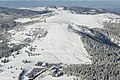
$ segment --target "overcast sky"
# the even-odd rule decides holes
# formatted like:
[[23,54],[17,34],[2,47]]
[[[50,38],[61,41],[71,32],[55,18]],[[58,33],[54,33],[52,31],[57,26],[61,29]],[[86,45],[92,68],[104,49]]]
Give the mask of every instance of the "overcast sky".
[[1,1],[120,1],[120,0],[0,0]]

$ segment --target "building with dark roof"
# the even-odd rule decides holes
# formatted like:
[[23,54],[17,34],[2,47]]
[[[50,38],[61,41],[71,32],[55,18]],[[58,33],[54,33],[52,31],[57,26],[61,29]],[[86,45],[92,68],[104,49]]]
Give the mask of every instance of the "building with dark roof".
[[34,80],[35,79],[47,70],[46,68],[33,68],[30,73],[29,73],[25,76],[28,77],[28,80]]

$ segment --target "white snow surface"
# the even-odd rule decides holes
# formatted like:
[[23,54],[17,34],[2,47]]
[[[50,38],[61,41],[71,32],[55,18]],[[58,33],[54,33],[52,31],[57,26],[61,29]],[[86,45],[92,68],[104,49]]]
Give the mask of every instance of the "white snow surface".
[[[114,15],[114,16],[108,13],[102,14],[92,15],[74,14],[70,13],[70,11],[66,11],[62,10],[64,11],[56,11],[58,14],[48,18],[46,18],[46,23],[42,22],[31,24],[33,25],[24,26],[23,30],[17,31],[15,29],[8,31],[12,36],[10,41],[9,44],[13,43],[18,44],[23,43],[23,42],[26,38],[30,38],[33,42],[30,43],[30,46],[27,46],[21,49],[19,55],[15,55],[15,58],[12,56],[9,57],[10,62],[3,64],[2,62],[1,65],[2,65],[1,70],[3,70],[4,71],[0,73],[0,80],[13,80],[18,80],[18,75],[19,75],[21,71],[20,69],[21,67],[29,70],[30,69],[34,66],[36,62],[41,61],[52,63],[56,63],[73,64],[90,64],[93,62],[89,59],[91,58],[84,47],[84,45],[81,40],[81,36],[68,29],[69,24],[74,24],[86,26],[89,28],[103,28],[103,22],[109,20],[109,18],[118,17],[120,16]],[[44,30],[48,32],[46,36],[39,39],[38,38],[34,36],[29,36],[25,34],[33,34],[34,31],[38,30],[38,28],[44,29]],[[53,80],[53,78],[51,77],[46,77],[42,79],[45,80]],[[28,53],[25,52],[28,51],[35,55],[34,56],[28,56]],[[21,61],[26,60],[30,61],[30,63],[25,64]],[[29,49],[31,46],[37,49],[33,50],[35,51],[30,51]],[[62,79],[58,78],[54,80],[72,80],[70,79]],[[78,28],[76,25],[72,25],[73,28],[78,30]],[[90,32],[85,29],[84,33],[85,32],[89,34]],[[8,69],[12,64],[13,68],[12,69]],[[79,29],[80,32],[83,29]],[[18,68],[18,70],[14,70],[17,68]],[[35,54],[39,54],[41,55],[37,55]],[[13,75],[15,78],[13,79]],[[16,52],[12,53],[15,54]],[[13,73],[10,72],[13,71]],[[20,19],[19,21],[21,21]],[[25,21],[27,21],[26,19]],[[44,31],[43,32],[44,34]]]
[[49,11],[62,10],[65,8],[63,7],[58,7],[57,9],[52,7],[28,7],[24,8],[26,7],[22,7],[18,9],[23,9],[24,10],[25,9],[35,11],[44,11],[48,10]]
[[[110,13],[97,14],[93,15],[79,14],[74,14],[72,13],[68,10],[56,9],[54,12],[58,15],[51,16],[53,17],[46,18],[46,21],[50,23],[60,23],[71,24],[69,23],[73,24],[73,23],[78,25],[90,27],[88,28],[103,28],[104,27],[103,22],[104,22],[108,21],[106,22],[113,21],[117,20],[117,18],[120,18],[120,16]],[[32,19],[28,18],[21,18],[17,19],[14,21],[24,23],[37,20],[39,20],[42,18],[36,18]],[[36,8],[35,10],[37,10]]]
[[20,18],[16,20],[15,21],[15,22],[19,22],[24,23],[32,21],[30,18]]
[[[51,17],[46,18],[46,23],[42,22],[36,23],[28,26],[24,26],[25,29],[21,31],[10,30],[9,33],[13,34],[12,38],[10,43],[20,44],[21,43],[25,40],[23,39],[29,38],[34,41],[33,42],[29,44],[34,47],[36,46],[36,50],[31,53],[42,54],[38,56],[35,56],[35,61],[37,60],[42,61],[54,63],[58,63],[73,64],[80,64],[91,63],[90,57],[84,47],[84,45],[81,40],[81,36],[68,29],[68,25],[70,24],[74,24],[86,26],[89,28],[103,28],[103,25],[102,25],[104,21],[109,20],[109,18],[118,18],[119,16],[108,13],[92,15],[76,14],[72,14],[70,11],[66,10],[62,10],[60,11],[56,11],[57,15],[55,15]],[[34,36],[29,36],[25,34],[33,34],[34,31],[38,29],[36,28],[41,28],[47,31],[48,32],[46,36],[41,38],[42,39],[38,39]],[[91,34],[92,33],[85,29],[84,30],[84,31],[81,29],[79,30],[77,26],[76,25],[72,25],[73,28],[86,33],[89,34]],[[34,59],[34,57],[30,57],[33,61]],[[26,59],[29,58],[27,55],[26,58]],[[26,54],[25,52],[24,54]]]
[[67,76],[55,77],[49,76],[47,76],[41,79],[42,80],[74,80],[72,79],[76,77],[73,76],[67,77]]
[[35,11],[45,11],[46,9],[46,7],[22,7],[18,9],[23,9],[24,10],[25,9]]
[[93,15],[78,14],[73,14],[68,11],[61,11],[59,14],[59,15],[54,16],[47,19],[48,21],[48,22],[63,23],[73,23],[78,25],[87,26],[90,28],[103,28],[104,26],[103,27],[103,22],[107,21],[111,19],[120,18],[120,16],[108,13],[99,14]]
[[36,18],[31,19],[33,18],[19,18],[14,21],[16,22],[25,23],[33,21],[41,20],[41,17],[40,16]]
[[[85,49],[80,37],[80,35],[78,35],[75,33],[68,30],[68,24],[52,23],[37,23],[29,26],[26,26],[25,30],[24,31],[16,32],[18,33],[14,32],[17,34],[14,34],[11,40],[11,43],[19,44],[20,43],[26,38],[30,38],[32,39],[35,37],[28,36],[24,34],[28,33],[32,29],[39,27],[40,28],[45,28],[43,29],[47,30],[48,34],[44,37],[40,39],[35,38],[35,40],[29,45],[33,46],[37,46],[36,50],[32,53],[37,53],[41,54],[40,56],[36,56],[35,58],[35,62],[37,60],[42,61],[54,63],[58,63],[73,64],[90,63],[91,63],[91,60],[88,58],[90,57]],[[9,32],[11,32],[10,30]],[[26,58],[27,60],[27,57]]]
[[[20,68],[22,67],[23,68],[28,69],[28,72],[38,61],[42,61],[52,63],[56,63],[73,64],[90,64],[92,61],[89,59],[90,57],[85,49],[80,37],[80,36],[73,32],[69,30],[68,29],[68,24],[52,23],[35,23],[35,24],[27,26],[23,26],[25,27],[25,30],[23,31],[16,32],[13,30],[12,30],[8,32],[13,34],[13,36],[11,42],[12,43],[18,44],[23,40],[21,39],[28,38],[35,39],[30,45],[34,47],[36,46],[36,50],[35,51],[31,51],[33,55],[34,54],[39,54],[41,55],[32,56],[28,56],[28,54],[24,51],[29,51],[30,46],[27,46],[20,50],[20,54],[15,56],[15,58],[12,56],[9,57],[10,62],[6,63],[7,64],[2,64],[3,67],[1,68],[3,71],[4,72],[0,73],[0,80],[14,80],[18,80],[18,77],[21,72]],[[39,39],[32,37],[24,35],[32,29],[40,27],[46,29],[48,32],[48,34],[44,37],[40,39]],[[25,64],[21,61],[26,60],[27,60],[31,62],[32,63]],[[11,65],[14,66],[12,69],[8,69]],[[65,80],[69,80],[71,78],[65,78]],[[60,80],[63,78],[58,78],[58,80]],[[17,68],[19,68],[18,70],[14,70]],[[12,70],[15,73],[11,73]],[[15,74],[15,78],[13,79],[13,78]],[[53,79],[52,77],[51,80]],[[19,39],[20,37],[20,41]],[[15,54],[14,52],[13,54]]]

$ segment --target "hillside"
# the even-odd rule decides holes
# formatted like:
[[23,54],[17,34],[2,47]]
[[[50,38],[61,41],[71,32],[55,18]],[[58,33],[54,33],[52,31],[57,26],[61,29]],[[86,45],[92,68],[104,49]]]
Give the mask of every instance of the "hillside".
[[[47,75],[53,75],[54,71],[52,73],[52,71],[51,67],[47,68],[43,64],[46,64],[56,66],[57,69],[58,67],[58,71],[59,73],[59,69],[66,75],[70,75],[79,77],[80,75],[82,80],[85,80],[85,76],[88,74],[86,72],[89,68],[91,71],[91,66],[96,68],[96,64],[98,64],[106,62],[106,66],[107,64],[106,60],[111,62],[115,60],[117,62],[116,65],[119,61],[119,49],[120,51],[119,31],[117,31],[120,21],[119,22],[120,16],[116,15],[112,13],[101,12],[98,14],[99,11],[91,9],[91,8],[83,11],[84,12],[87,10],[87,15],[86,13],[78,13],[76,14],[75,12],[68,9],[65,9],[61,7],[56,8],[56,7],[39,7],[35,8],[20,8],[20,11],[25,9],[25,11],[29,10],[32,12],[30,15],[35,13],[35,15],[28,17],[30,16],[24,17],[19,17],[14,19],[14,23],[15,22],[19,24],[9,30],[6,31],[6,33],[9,36],[4,38],[8,40],[7,42],[6,40],[6,46],[10,48],[12,53],[9,54],[9,56],[5,56],[1,58],[1,63],[0,61],[1,67],[0,80],[16,80],[20,77],[21,78],[20,74],[24,71],[24,73],[21,80],[26,80],[26,75],[30,72],[32,68],[36,68],[36,64],[39,65],[38,62],[42,62],[42,67],[46,69],[45,73],[44,73],[40,76],[48,76],[43,78],[43,80],[45,80],[50,77],[51,79],[52,80],[53,77]],[[44,12],[44,10],[50,11],[49,13],[42,13],[44,14],[39,13],[39,11],[43,11]],[[80,72],[86,73],[84,74],[76,72],[76,68],[77,69],[80,68],[77,71],[81,70]],[[65,80],[69,80],[75,77],[66,78],[65,76]],[[115,80],[118,80],[119,77],[117,73]],[[87,75],[86,79],[89,80],[89,77]],[[2,44],[4,40],[1,39]],[[93,80],[92,77],[90,80]],[[111,26],[111,28],[107,28]],[[93,70],[91,72],[95,70],[93,68]],[[92,13],[95,12],[94,14]],[[114,54],[111,53],[113,52]],[[37,68],[39,67],[38,65]],[[106,79],[101,79],[104,80]],[[61,69],[62,66],[62,70]]]

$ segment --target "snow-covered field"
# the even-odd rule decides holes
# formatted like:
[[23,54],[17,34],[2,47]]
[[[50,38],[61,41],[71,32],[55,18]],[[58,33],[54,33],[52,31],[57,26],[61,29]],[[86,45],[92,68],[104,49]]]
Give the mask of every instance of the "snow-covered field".
[[[55,11],[56,9],[57,8],[49,7],[28,7],[24,8],[26,7],[22,7],[18,9],[23,9],[24,10],[25,9],[35,11],[47,11],[45,10],[51,11]],[[64,8],[62,7],[58,7],[58,10],[62,10]]]
[[[25,38],[28,38],[33,41],[28,45],[27,46],[20,50],[20,54],[15,56],[15,58],[12,56],[9,57],[10,62],[4,64],[3,63],[1,68],[3,71],[4,72],[0,73],[0,80],[14,80],[18,80],[18,77],[16,77],[13,79],[13,76],[18,76],[21,70],[19,70],[22,66],[22,68],[27,68],[29,71],[29,68],[33,67],[36,62],[41,61],[52,63],[56,63],[73,64],[91,64],[92,62],[90,59],[90,57],[84,47],[84,45],[81,40],[81,36],[73,32],[72,30],[68,29],[68,26],[71,25],[79,25],[86,26],[89,28],[103,28],[103,22],[107,21],[111,18],[116,18],[119,16],[108,13],[92,15],[78,14],[73,14],[69,11],[62,10],[60,11],[56,11],[57,15],[52,16],[45,19],[47,21],[45,22],[41,22],[32,24],[27,26],[23,26],[22,30],[15,30],[15,29],[8,31],[12,36],[10,40],[9,44],[13,43],[19,45],[17,44],[24,43]],[[42,79],[43,80],[54,80],[52,79],[59,80],[73,80],[70,78],[66,77],[58,78],[54,78],[50,76],[48,76]],[[18,19],[14,21],[24,23],[27,22],[31,21],[33,20],[29,18],[25,19]],[[25,64],[21,61],[26,60],[30,61],[30,63]],[[28,54],[27,52],[33,53],[31,54],[35,56],[28,56]],[[30,51],[30,47],[36,48],[34,49],[36,50]],[[9,66],[13,66],[13,68],[9,69],[8,68]],[[33,19],[34,20],[38,20],[41,18],[35,18],[37,19]],[[75,29],[78,29],[74,26],[71,26]],[[17,71],[15,70],[17,67],[18,69]],[[40,31],[36,31],[39,29],[40,29]],[[39,39],[38,36],[41,36]],[[12,53],[15,54],[15,53],[16,52]],[[10,72],[13,71],[13,73]],[[36,32],[36,37],[35,35]],[[47,30],[47,34],[46,32]]]
[[68,76],[64,76],[58,77],[60,78],[49,76],[47,76],[42,79],[40,80],[73,80],[74,76],[66,77]]
[[90,28],[103,28],[103,22],[110,20],[110,18],[114,18],[112,19],[120,17],[118,16],[113,14],[107,13],[101,14],[91,15],[77,14],[73,14],[68,11],[62,11],[59,15],[51,17],[47,19],[48,21],[48,22],[63,23],[67,23],[67,24],[71,23],[84,26],[88,26]]
[[[25,27],[27,28],[23,31],[18,32],[14,34],[11,40],[11,43],[19,44],[20,43],[23,41],[25,40],[23,39],[30,38],[31,40],[35,39],[34,40],[30,45],[34,47],[36,46],[36,50],[31,53],[38,53],[42,55],[31,57],[32,60],[34,61],[38,60],[36,61],[42,61],[54,63],[58,63],[73,64],[90,63],[91,63],[91,60],[88,58],[90,57],[85,49],[83,44],[80,38],[80,36],[75,33],[68,30],[68,24],[52,23],[38,23],[28,26]],[[30,36],[24,35],[31,31],[31,35],[32,34],[32,30],[39,27],[40,28],[44,28],[48,32],[46,36],[47,37],[44,37],[40,39],[36,38],[32,36]],[[27,60],[27,57],[30,58],[29,56],[26,56],[26,58]],[[35,57],[35,60],[33,60],[34,59]],[[28,46],[27,48],[29,48]],[[25,52],[24,54],[26,54]]]
[[23,9],[24,11],[24,9],[36,11],[45,11],[46,9],[46,7],[28,7],[30,8],[26,7],[22,7],[18,9]]

